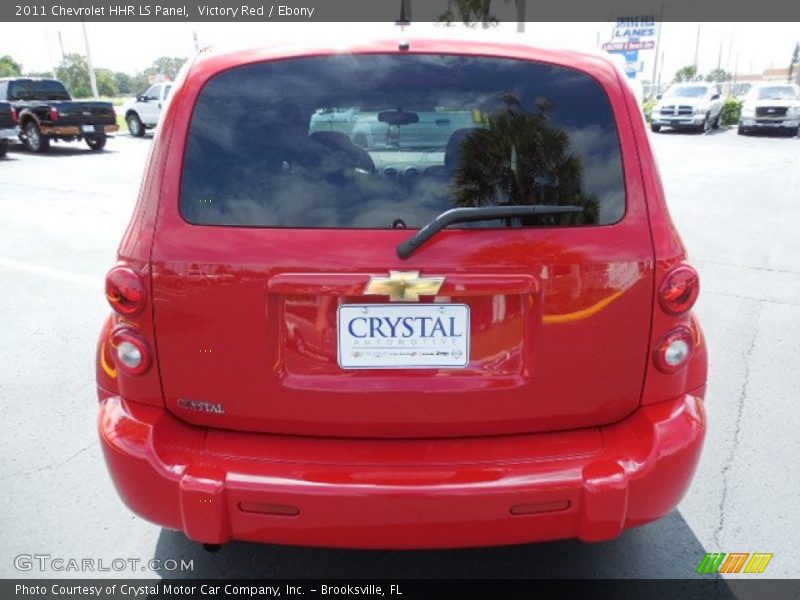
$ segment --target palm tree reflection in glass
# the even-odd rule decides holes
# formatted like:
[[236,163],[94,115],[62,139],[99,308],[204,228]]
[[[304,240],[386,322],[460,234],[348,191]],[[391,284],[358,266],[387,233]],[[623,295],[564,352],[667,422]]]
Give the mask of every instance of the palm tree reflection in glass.
[[532,112],[526,110],[517,98],[507,93],[502,99],[504,105],[493,113],[483,117],[484,127],[468,130],[461,140],[451,188],[455,207],[464,207],[541,204],[583,206],[583,213],[537,215],[506,219],[506,226],[596,224],[599,216],[599,205],[595,196],[584,194],[581,189],[582,164],[579,158],[570,151],[569,133],[551,121],[547,114],[553,104],[546,99],[536,98]]

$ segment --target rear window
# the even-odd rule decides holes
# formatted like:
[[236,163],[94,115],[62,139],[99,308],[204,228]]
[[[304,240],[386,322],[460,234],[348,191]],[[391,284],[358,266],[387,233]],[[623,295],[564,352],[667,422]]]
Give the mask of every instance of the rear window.
[[70,100],[70,96],[61,82],[54,80],[19,80],[10,82],[9,93],[9,99],[18,101],[23,100]]
[[490,227],[611,224],[621,219],[625,210],[625,192],[618,137],[610,103],[599,82],[573,69],[520,60],[446,55],[391,55],[342,55],[273,61],[235,68],[214,76],[201,91],[192,117],[182,175],[180,204],[183,217],[193,224],[299,228],[419,228],[447,209],[478,206],[552,204],[582,206],[580,213],[517,218],[463,225]]

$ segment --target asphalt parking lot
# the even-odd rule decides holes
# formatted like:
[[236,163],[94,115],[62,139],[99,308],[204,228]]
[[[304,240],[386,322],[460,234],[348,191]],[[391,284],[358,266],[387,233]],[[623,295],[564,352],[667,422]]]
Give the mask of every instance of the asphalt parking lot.
[[4,415],[0,423],[0,482],[4,504],[0,516],[0,577],[86,576],[92,573],[17,571],[13,558],[21,554],[48,554],[54,557],[104,559],[193,559],[193,571],[143,570],[96,573],[104,576],[271,577],[610,577],[691,578],[704,552],[772,552],[768,573],[772,577],[800,577],[800,408],[798,404],[800,384],[800,245],[797,225],[800,206],[800,138],[740,136],[731,128],[703,135],[665,133],[652,136],[673,216],[703,281],[697,309],[707,336],[710,359],[707,404],[709,431],[702,461],[690,491],[677,510],[662,521],[628,532],[613,542],[592,545],[574,541],[490,549],[399,552],[324,550],[232,543],[212,555],[177,532],[164,531],[132,515],[117,497],[105,469],[95,431],[94,353],[97,335],[107,310],[102,284],[133,206],[150,140],[121,136],[109,141],[106,151],[95,155],[82,144],[55,145],[48,155],[33,155],[16,146],[0,164],[0,398]]

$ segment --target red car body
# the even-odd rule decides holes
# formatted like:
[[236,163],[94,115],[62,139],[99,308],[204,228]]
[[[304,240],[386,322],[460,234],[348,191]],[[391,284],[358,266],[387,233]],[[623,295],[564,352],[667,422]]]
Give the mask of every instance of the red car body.
[[[114,310],[101,334],[97,354],[98,426],[107,465],[121,498],[137,515],[203,543],[220,544],[232,539],[316,546],[372,548],[423,548],[498,545],[575,537],[588,541],[609,540],[628,528],[656,520],[673,510],[687,489],[699,459],[705,431],[706,345],[691,308],[698,284],[668,210],[640,108],[617,70],[602,57],[513,46],[416,40],[405,50],[395,40],[348,48],[350,54],[422,55],[437,54],[506,58],[562,66],[586,74],[603,87],[617,125],[626,197],[625,215],[613,225],[511,229],[447,229],[406,261],[394,249],[411,234],[401,229],[312,229],[198,226],[183,219],[179,205],[181,174],[193,110],[203,87],[216,75],[238,66],[301,56],[341,54],[343,49],[258,50],[199,57],[176,85],[149,157],[135,213],[120,246],[107,289]],[[437,296],[459,300],[470,307],[472,342],[468,366],[462,369],[343,370],[336,361],[336,307],[343,303],[388,301],[362,295],[369,278],[407,269],[445,277]],[[688,356],[678,365],[664,364],[664,354],[677,335]],[[140,367],[126,370],[118,358],[122,351],[135,353]]]

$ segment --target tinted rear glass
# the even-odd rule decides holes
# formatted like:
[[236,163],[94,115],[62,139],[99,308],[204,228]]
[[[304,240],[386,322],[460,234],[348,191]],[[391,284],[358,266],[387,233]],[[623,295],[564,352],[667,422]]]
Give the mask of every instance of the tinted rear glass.
[[521,60],[443,55],[339,55],[258,63],[226,71],[212,78],[201,92],[191,121],[181,186],[181,212],[189,222],[199,224],[310,228],[419,228],[448,208],[502,205],[565,204],[585,207],[582,213],[480,223],[476,226],[578,225],[615,223],[625,212],[625,194],[617,131],[608,98],[598,82],[575,70]]
[[61,82],[54,80],[20,80],[10,82],[9,95],[10,100],[70,100],[70,96]]

